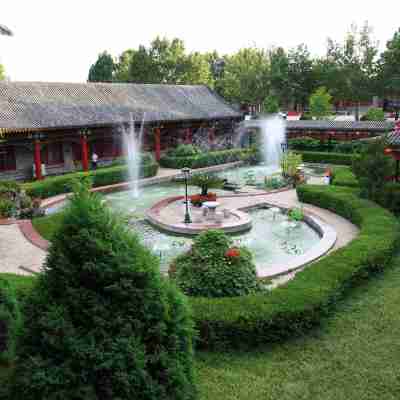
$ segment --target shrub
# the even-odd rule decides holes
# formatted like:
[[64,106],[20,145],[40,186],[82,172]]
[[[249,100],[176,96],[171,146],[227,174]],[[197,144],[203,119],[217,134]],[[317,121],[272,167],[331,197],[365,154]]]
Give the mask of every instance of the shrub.
[[250,159],[254,153],[254,150],[250,149],[232,149],[228,150],[225,150],[201,153],[190,157],[178,157],[167,155],[160,158],[160,165],[167,168],[181,169],[185,167],[193,169],[215,165],[238,161],[246,161]]
[[242,296],[257,291],[259,288],[257,281],[256,268],[253,262],[251,253],[245,247],[234,248],[232,240],[225,234],[221,231],[215,230],[208,230],[197,236],[189,252],[179,256],[173,261],[173,276],[178,286],[187,294],[191,296],[216,297],[221,297]]
[[189,144],[179,144],[176,149],[173,149],[168,152],[168,155],[174,157],[189,157],[194,156],[201,153],[201,149],[193,145]]
[[1,199],[0,197],[0,218],[8,218],[14,216],[16,213],[16,207],[15,202],[8,199]]
[[74,195],[65,213],[62,225],[53,238],[45,268],[27,301],[25,312],[26,325],[19,346],[14,381],[12,386],[14,398],[47,399],[190,399],[195,397],[192,370],[192,324],[184,297],[166,280],[160,276],[158,261],[101,201],[97,195],[88,192],[87,188],[80,187]]
[[[75,181],[86,177],[90,177],[94,187],[104,186],[119,183],[127,180],[127,165],[116,165],[118,166],[101,168],[94,171],[71,173],[54,177],[49,177],[41,181],[37,181],[24,184],[23,185],[30,197],[45,198],[64,193],[70,192]],[[140,178],[146,178],[156,175],[158,170],[158,164],[154,163],[142,165],[140,173]]]
[[313,120],[312,114],[308,112],[303,113],[300,117],[300,120]]
[[348,245],[315,262],[297,274],[294,279],[270,292],[232,298],[190,298],[199,335],[199,346],[206,348],[220,348],[224,346],[249,346],[261,343],[280,341],[288,337],[293,338],[302,334],[314,326],[318,325],[320,321],[335,305],[337,299],[343,296],[349,288],[360,283],[372,273],[381,270],[389,263],[399,240],[399,223],[391,213],[371,202],[357,197],[355,190],[347,188],[303,185],[298,188],[298,194],[301,201],[329,209],[358,225],[360,229],[359,235]]
[[320,141],[311,137],[303,137],[301,138],[296,138],[290,139],[288,140],[288,144],[291,149],[300,150],[319,150],[321,145]]
[[351,171],[349,167],[345,166],[337,166],[333,168],[331,178],[331,183],[338,186],[354,187],[355,188],[359,186],[358,180],[357,179]]
[[6,280],[0,278],[0,364],[8,364],[14,360],[16,345],[17,332],[20,325],[20,311],[16,300],[14,291]]
[[387,183],[385,177],[392,175],[393,161],[384,152],[386,145],[385,140],[376,140],[368,145],[352,163],[352,171],[358,180],[361,191],[361,195],[372,200],[378,201]]
[[367,111],[361,118],[362,121],[384,121],[385,119],[384,111],[380,108],[372,107],[367,110]]
[[196,174],[191,177],[189,183],[190,185],[199,187],[201,190],[200,196],[207,196],[208,192],[208,189],[213,189],[222,188],[225,180],[215,174],[209,173],[207,174]]
[[332,153],[326,152],[321,152],[299,151],[295,151],[303,156],[303,162],[316,163],[336,164],[341,165],[351,165],[353,160],[353,154]]

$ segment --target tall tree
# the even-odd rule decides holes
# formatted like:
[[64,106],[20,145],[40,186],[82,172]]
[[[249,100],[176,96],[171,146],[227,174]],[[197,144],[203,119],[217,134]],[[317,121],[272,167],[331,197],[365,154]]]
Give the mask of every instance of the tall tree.
[[226,56],[223,76],[220,81],[222,94],[229,101],[241,103],[258,104],[262,103],[268,94],[269,84],[269,59],[267,53],[263,50],[255,48],[245,48],[230,56]]
[[332,97],[326,89],[325,87],[320,87],[311,95],[310,100],[310,111],[313,117],[316,117],[317,119],[321,119],[327,116],[331,113],[332,106],[331,103]]
[[388,96],[400,96],[400,28],[395,33],[392,39],[388,41],[386,45],[386,50],[381,54],[380,61],[379,82],[380,94]]
[[132,58],[135,54],[136,50],[132,49],[125,50],[119,57],[118,61],[115,65],[115,69],[114,76],[113,80],[117,82],[128,82],[129,80],[129,71],[130,65]]
[[208,60],[205,55],[195,52],[188,55],[185,59],[185,64],[184,71],[182,77],[182,83],[187,84],[202,84],[213,88],[214,82],[213,75]]
[[113,75],[115,66],[114,61],[112,56],[105,51],[99,55],[97,60],[90,68],[88,77],[88,81],[93,82],[111,82],[113,79]]
[[269,77],[269,88],[271,95],[278,99],[279,103],[282,104],[288,105],[291,95],[289,88],[289,60],[288,56],[286,52],[283,48],[279,47],[273,49],[269,51],[269,60],[270,64]]
[[327,57],[336,63],[337,69],[336,71],[338,80],[341,84],[342,90],[340,94],[343,99],[352,101],[356,103],[356,116],[358,119],[358,106],[361,101],[369,100],[374,94],[377,65],[376,57],[378,52],[378,43],[372,39],[372,28],[366,21],[360,30],[354,23],[346,36],[342,45],[328,38],[328,44]]
[[313,61],[306,45],[302,44],[291,50],[290,50],[288,55],[289,65],[288,73],[289,87],[293,103],[296,109],[298,105],[303,109],[306,107],[309,97],[316,87],[314,79],[313,68]]

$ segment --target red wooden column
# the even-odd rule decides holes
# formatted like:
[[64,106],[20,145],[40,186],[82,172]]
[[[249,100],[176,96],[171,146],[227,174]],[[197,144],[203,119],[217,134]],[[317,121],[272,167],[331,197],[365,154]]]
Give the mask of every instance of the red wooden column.
[[160,160],[161,154],[161,133],[160,128],[154,128],[155,149],[155,158],[157,162]]
[[84,171],[88,171],[89,167],[88,158],[88,154],[87,139],[85,135],[86,134],[81,134],[80,140],[81,144],[82,160],[82,167]]
[[41,164],[41,149],[40,142],[39,140],[35,140],[34,145],[34,161],[35,165],[36,179],[38,180],[42,180],[43,178]]
[[214,143],[215,137],[215,128],[213,127],[209,129],[208,140],[209,138],[209,143],[212,144]]
[[192,142],[192,133],[190,128],[187,128],[186,130],[185,143],[187,144],[191,144]]

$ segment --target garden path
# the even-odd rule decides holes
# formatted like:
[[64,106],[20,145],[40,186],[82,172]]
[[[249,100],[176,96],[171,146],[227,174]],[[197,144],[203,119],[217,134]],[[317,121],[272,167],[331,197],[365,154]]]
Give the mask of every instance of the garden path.
[[[7,225],[0,225],[0,272],[23,274],[28,274],[39,272],[47,254],[45,251],[29,242],[19,228],[18,223]],[[236,208],[242,208],[264,202],[274,205],[274,204],[286,207],[303,206],[305,211],[316,216],[334,228],[337,233],[337,241],[333,249],[341,248],[356,237],[358,233],[357,227],[341,217],[329,211],[307,204],[302,204],[298,201],[295,189],[280,192],[254,196],[235,196],[234,204]],[[294,275],[289,274],[281,278],[277,278],[274,282],[279,282],[289,279]],[[232,196],[230,199],[232,203]]]

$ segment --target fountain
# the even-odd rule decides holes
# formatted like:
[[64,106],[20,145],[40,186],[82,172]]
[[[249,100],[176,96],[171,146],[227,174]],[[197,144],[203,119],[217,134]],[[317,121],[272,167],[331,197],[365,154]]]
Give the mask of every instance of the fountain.
[[145,114],[143,114],[142,122],[140,128],[138,132],[135,131],[135,122],[133,118],[132,114],[130,114],[130,120],[128,128],[122,127],[122,135],[125,152],[127,156],[127,160],[129,179],[130,184],[131,192],[134,198],[139,198],[139,187],[138,183],[140,171],[141,155],[140,157],[144,126]]
[[263,119],[243,121],[245,128],[259,128],[261,135],[262,159],[264,164],[275,169],[280,169],[280,162],[282,155],[282,144],[286,143],[286,136],[285,129],[286,131],[285,121],[277,115]]

